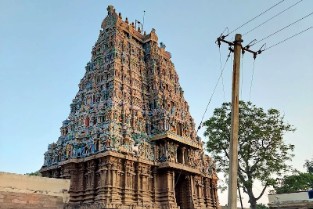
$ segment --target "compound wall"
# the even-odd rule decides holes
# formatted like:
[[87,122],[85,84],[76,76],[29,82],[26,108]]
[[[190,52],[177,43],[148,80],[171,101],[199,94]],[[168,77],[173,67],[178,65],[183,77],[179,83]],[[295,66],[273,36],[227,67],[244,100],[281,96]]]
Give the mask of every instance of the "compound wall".
[[59,209],[63,208],[64,203],[68,202],[69,197],[68,193],[70,182],[69,180],[59,179],[55,179],[42,177],[21,175],[17,174],[7,173],[0,172],[0,209]]

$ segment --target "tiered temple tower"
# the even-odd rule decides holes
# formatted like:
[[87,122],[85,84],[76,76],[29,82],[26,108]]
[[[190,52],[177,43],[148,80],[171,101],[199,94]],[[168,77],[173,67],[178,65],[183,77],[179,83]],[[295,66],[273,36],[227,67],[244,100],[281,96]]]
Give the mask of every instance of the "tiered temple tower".
[[145,34],[140,28],[136,29],[134,23],[129,23],[127,18],[123,21],[121,15],[116,13],[114,7],[109,5],[107,17],[103,20],[98,40],[93,48],[91,61],[87,63],[86,72],[79,85],[79,90],[72,103],[69,117],[63,123],[58,141],[49,145],[41,172],[45,177],[66,178],[71,180],[70,192],[70,203],[65,207],[70,208],[106,208],[141,209],[145,208],[168,209],[212,209],[218,207],[217,186],[217,180],[213,160],[204,154],[203,143],[196,134],[194,122],[189,112],[189,107],[184,98],[182,89],[169,52],[165,51],[165,45],[161,43],[158,47],[158,38],[153,28],[150,34]]

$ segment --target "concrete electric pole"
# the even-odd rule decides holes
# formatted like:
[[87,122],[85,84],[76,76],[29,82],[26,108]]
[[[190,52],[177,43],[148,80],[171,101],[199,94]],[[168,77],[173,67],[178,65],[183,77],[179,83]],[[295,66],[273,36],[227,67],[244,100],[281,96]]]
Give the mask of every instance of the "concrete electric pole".
[[228,194],[228,203],[231,209],[237,209],[237,182],[238,160],[238,144],[239,122],[239,88],[240,64],[241,48],[242,48],[241,44],[242,40],[241,38],[241,34],[236,34],[234,44],[234,53],[232,81],[232,100],[231,123],[231,136],[229,153],[230,153],[229,181]]
[[[234,53],[233,67],[232,82],[232,100],[231,123],[231,133],[229,155],[229,163],[230,161],[229,170],[229,176],[228,197],[228,205],[229,209],[237,209],[237,184],[238,162],[238,145],[239,123],[239,98],[240,64],[240,60],[241,52],[243,53],[247,51],[253,54],[255,59],[259,52],[255,52],[249,49],[249,46],[243,47],[241,43],[243,42],[241,34],[235,34],[235,42],[230,42],[225,40],[225,36],[220,36],[217,40],[218,45],[220,46],[222,42],[226,43],[230,46],[230,50],[233,51]],[[232,46],[235,48],[232,50]]]

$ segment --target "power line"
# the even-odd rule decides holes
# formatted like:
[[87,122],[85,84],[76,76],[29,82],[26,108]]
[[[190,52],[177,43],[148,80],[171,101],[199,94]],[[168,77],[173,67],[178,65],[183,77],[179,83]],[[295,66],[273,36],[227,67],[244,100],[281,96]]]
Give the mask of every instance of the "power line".
[[299,35],[313,28],[313,26],[310,26],[310,27],[295,34],[281,41],[277,42],[277,43],[272,45],[267,48],[266,48],[263,50],[261,51],[265,51],[270,49],[285,42],[286,41]]
[[275,18],[285,12],[298,4],[304,0],[301,0],[299,1],[294,4],[290,6],[284,10],[278,13],[267,20],[263,22],[257,26],[253,28],[242,35],[246,35],[253,31],[262,26],[271,20]]
[[[222,64],[221,51],[220,46],[219,48],[220,62],[220,69],[222,72],[222,66],[223,68]],[[222,77],[222,84],[223,90],[224,102],[225,100],[225,91],[224,86],[223,75]]]
[[264,14],[280,4],[286,0],[281,0],[281,1],[277,3],[271,7],[262,12],[258,15],[246,22],[230,32],[225,36],[227,36],[231,34],[237,30],[241,28],[254,20]]
[[299,19],[294,22],[293,22],[286,26],[278,30],[273,33],[272,33],[258,41],[252,44],[251,46],[259,43],[273,36],[274,35],[275,35],[280,32],[293,25],[306,18],[312,15],[313,13],[312,11],[311,13]]
[[198,127],[197,132],[199,131],[202,125],[204,118],[205,115],[208,109],[210,102],[211,104],[212,99],[217,87],[220,80],[222,76],[225,69],[227,63],[230,57],[231,51],[230,51],[225,62],[220,74],[215,86],[211,95],[208,103],[205,110],[200,123]]
[[252,86],[254,78],[255,64],[255,58],[253,62],[253,67],[251,80],[250,85],[249,97],[249,101],[251,101],[251,98]]

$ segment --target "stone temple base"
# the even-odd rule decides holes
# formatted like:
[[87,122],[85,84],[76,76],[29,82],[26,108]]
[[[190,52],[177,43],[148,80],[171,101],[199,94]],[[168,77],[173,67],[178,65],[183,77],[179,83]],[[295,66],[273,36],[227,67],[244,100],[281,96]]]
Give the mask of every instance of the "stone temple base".
[[71,182],[69,193],[70,197],[69,203],[65,205],[65,209],[104,209],[108,208],[113,209],[117,208],[120,209],[211,209],[218,208],[218,204],[216,188],[216,183],[217,179],[202,173],[198,169],[176,162],[158,162],[146,160],[125,153],[123,154],[112,151],[108,151],[94,156],[81,159],[73,159],[65,162],[60,166],[56,168],[42,169],[41,172],[46,176],[53,176],[61,178],[69,178]]
[[165,206],[161,207],[157,207],[154,205],[143,205],[145,206],[131,205],[127,206],[123,205],[112,205],[108,204],[108,205],[96,203],[92,204],[87,204],[81,203],[83,204],[76,204],[72,203],[70,204],[66,204],[64,207],[64,209],[155,209],[153,208],[167,209],[171,208],[172,209],[179,209],[179,207],[173,207],[169,206],[167,207]]

